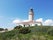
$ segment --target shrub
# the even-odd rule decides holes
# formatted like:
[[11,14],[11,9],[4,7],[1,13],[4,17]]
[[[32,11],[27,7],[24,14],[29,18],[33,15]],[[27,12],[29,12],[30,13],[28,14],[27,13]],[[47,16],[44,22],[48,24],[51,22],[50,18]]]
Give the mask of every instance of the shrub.
[[0,31],[3,31],[5,29],[1,28],[0,27]]
[[53,36],[53,29],[51,30],[50,31],[49,29],[48,34]]
[[31,29],[30,31],[28,27],[24,27],[20,29],[19,32],[19,33],[26,34],[31,32]]
[[18,26],[17,26],[13,29],[19,29],[23,27],[20,25]]

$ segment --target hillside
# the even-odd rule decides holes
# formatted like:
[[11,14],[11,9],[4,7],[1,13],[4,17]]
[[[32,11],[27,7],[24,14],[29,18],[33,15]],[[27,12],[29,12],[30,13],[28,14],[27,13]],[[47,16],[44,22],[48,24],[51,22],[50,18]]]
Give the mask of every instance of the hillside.
[[1,33],[0,34],[0,40],[53,40],[53,27],[51,26],[34,26],[32,27],[26,27],[28,28],[32,31],[31,32],[26,34],[19,33],[19,30],[17,29],[12,30],[7,32]]

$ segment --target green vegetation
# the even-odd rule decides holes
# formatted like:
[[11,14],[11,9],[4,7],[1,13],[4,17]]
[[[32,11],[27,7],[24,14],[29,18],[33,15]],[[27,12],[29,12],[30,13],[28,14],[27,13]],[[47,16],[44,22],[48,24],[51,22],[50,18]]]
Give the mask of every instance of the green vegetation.
[[20,25],[18,26],[17,26],[13,29],[19,29],[23,27]]
[[13,30],[7,32],[1,33],[0,34],[0,40],[53,40],[53,27],[51,26],[38,26],[26,27],[20,27],[16,28],[17,27],[16,25],[15,30],[14,28]]
[[0,27],[0,31],[3,31],[5,29],[1,28]]
[[31,32],[31,30],[29,30],[29,27],[24,27],[19,29],[19,33],[26,34]]

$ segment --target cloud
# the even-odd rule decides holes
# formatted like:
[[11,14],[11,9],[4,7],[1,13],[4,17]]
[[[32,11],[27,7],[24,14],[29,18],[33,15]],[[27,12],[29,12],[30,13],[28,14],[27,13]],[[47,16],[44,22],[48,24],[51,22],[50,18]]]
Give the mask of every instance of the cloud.
[[53,26],[53,20],[52,19],[48,19],[46,20],[45,20],[43,25],[48,25]]
[[41,22],[43,22],[43,18],[38,18],[40,19],[36,19],[36,21]]
[[30,20],[23,20],[23,22],[28,22]]
[[[43,20],[43,18],[38,18],[40,19],[36,19],[35,21],[40,22],[42,22],[42,25],[47,26],[53,26],[53,20],[51,19]],[[19,19],[15,19],[11,22],[13,23],[9,26],[11,27],[8,27],[8,30],[12,30],[14,28],[10,26],[14,26],[19,25],[19,24],[16,23],[27,22],[30,20],[23,20]],[[23,24],[20,24],[20,26],[21,25]]]
[[22,26],[24,25],[19,23],[26,22],[30,21],[28,20],[26,20],[16,19],[15,20],[14,19],[12,23],[18,26],[19,24],[22,25]]
[[21,23],[23,21],[19,19],[14,19],[16,20],[13,20],[13,23],[17,24],[15,23]]
[[[53,20],[52,19],[48,19],[44,21],[43,18],[36,19],[37,22],[42,22],[42,25],[49,26],[53,26]],[[13,20],[13,23],[16,23],[14,24],[24,22],[28,22],[30,20],[24,20],[17,19]]]
[[48,26],[53,26],[53,20],[52,19],[48,19],[44,21],[43,18],[40,18],[35,21],[42,22],[43,25]]
[[24,22],[28,22],[30,20],[26,20],[17,19],[13,20],[13,23],[16,23],[14,24]]

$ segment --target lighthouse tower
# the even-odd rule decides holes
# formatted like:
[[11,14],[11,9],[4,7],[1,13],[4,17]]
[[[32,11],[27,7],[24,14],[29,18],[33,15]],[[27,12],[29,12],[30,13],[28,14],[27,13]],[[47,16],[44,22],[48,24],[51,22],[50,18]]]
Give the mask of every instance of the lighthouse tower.
[[29,21],[33,21],[34,19],[34,13],[32,7],[29,11]]

